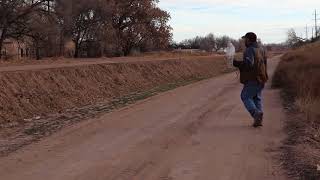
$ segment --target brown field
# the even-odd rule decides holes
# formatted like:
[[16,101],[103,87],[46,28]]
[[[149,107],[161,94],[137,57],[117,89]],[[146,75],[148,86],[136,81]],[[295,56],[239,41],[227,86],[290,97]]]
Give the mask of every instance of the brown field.
[[274,79],[274,85],[283,88],[286,101],[286,105],[289,113],[288,128],[289,136],[287,140],[288,145],[284,154],[287,168],[296,175],[297,174],[303,179],[320,179],[320,174],[317,170],[317,166],[320,162],[320,99],[320,43],[315,43],[292,51],[283,56]]

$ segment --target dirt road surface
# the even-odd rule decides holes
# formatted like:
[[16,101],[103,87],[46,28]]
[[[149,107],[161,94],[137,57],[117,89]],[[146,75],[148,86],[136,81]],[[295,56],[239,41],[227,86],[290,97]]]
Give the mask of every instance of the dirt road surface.
[[[269,180],[286,179],[280,167],[280,163],[277,159],[278,150],[285,135],[282,131],[284,114],[282,109],[278,91],[271,89],[269,84],[264,92],[265,106],[265,126],[259,130],[251,127],[252,120],[244,109],[239,97],[241,86],[235,78],[235,74],[228,74],[220,77],[203,81],[161,94],[93,120],[87,121],[65,129],[50,137],[16,152],[7,157],[0,159],[0,180],[123,180],[258,180]],[[280,58],[273,58],[270,62],[270,72],[272,74]]]

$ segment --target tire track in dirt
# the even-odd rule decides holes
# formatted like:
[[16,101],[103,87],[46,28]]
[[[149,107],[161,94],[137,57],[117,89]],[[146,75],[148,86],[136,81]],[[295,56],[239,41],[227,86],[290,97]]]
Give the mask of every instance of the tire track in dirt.
[[[173,179],[170,176],[170,163],[174,162],[175,157],[178,157],[180,152],[187,148],[194,146],[198,143],[191,140],[192,136],[198,133],[207,121],[208,121],[211,113],[223,113],[223,115],[227,115],[233,109],[234,105],[223,107],[224,97],[220,98],[222,94],[224,94],[233,89],[229,87],[221,90],[219,94],[213,98],[208,99],[209,104],[207,104],[195,109],[184,116],[178,121],[172,124],[168,127],[162,128],[163,130],[152,137],[136,145],[136,148],[133,153],[132,151],[125,153],[125,155],[119,155],[121,158],[120,162],[124,162],[126,165],[126,159],[130,157],[138,157],[133,160],[131,159],[132,165],[117,173],[110,173],[113,174],[117,174],[119,175],[107,177],[113,180],[131,179],[133,180],[150,179],[158,180],[167,179]],[[125,167],[125,165],[117,165],[120,167]],[[182,120],[189,117],[187,121]],[[131,173],[127,173],[129,168]]]

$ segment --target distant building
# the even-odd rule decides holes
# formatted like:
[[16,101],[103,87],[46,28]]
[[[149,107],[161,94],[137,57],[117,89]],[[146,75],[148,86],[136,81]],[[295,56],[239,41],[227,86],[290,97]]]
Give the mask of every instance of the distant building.
[[71,58],[74,56],[75,48],[75,44],[71,39],[67,39],[69,40],[66,40],[64,44],[64,48],[63,53],[64,57]]
[[[22,41],[18,41],[14,39],[6,39],[3,44],[2,51],[1,49],[3,59],[14,59],[18,60],[27,59],[32,59],[36,58],[36,49],[32,43],[32,41],[26,38]],[[75,47],[74,43],[71,40],[67,41],[66,40],[63,51],[63,55],[66,57],[73,57]],[[48,54],[50,54],[50,50],[53,51],[57,49],[51,50],[53,49],[45,48],[42,47],[38,49],[39,52],[38,52],[41,57],[48,57]]]
[[21,59],[30,57],[30,56],[32,53],[30,49],[30,48],[27,47],[26,43],[17,41],[18,40],[10,39],[6,39],[3,43],[2,54],[3,58],[8,59]]
[[[61,49],[59,49],[59,44],[40,44],[40,47],[36,48],[31,39],[25,38],[23,40],[7,39],[4,41],[3,46],[1,51],[2,53],[2,58],[10,60],[14,59],[16,60],[29,59],[33,59],[37,58],[37,55],[41,57],[45,57],[62,56],[69,58],[73,58],[74,56],[76,46],[74,42],[70,39],[66,39]],[[79,50],[79,57],[85,57],[92,58],[101,57],[103,53],[102,48],[100,42],[90,41],[83,41]]]

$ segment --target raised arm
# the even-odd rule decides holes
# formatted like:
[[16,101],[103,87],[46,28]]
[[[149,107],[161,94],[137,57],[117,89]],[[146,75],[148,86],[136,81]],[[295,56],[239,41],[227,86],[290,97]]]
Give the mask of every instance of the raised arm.
[[234,60],[233,64],[234,66],[239,68],[240,70],[244,70],[252,68],[254,64],[255,55],[254,48],[247,48],[243,56],[243,61],[240,61]]

